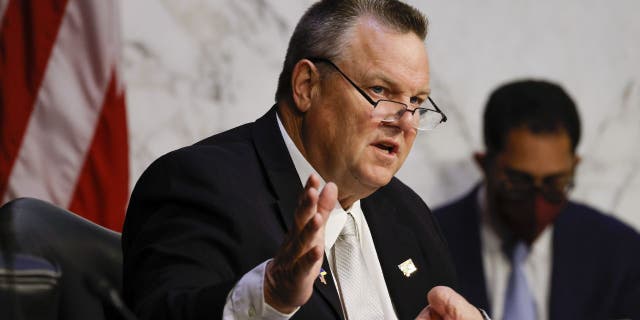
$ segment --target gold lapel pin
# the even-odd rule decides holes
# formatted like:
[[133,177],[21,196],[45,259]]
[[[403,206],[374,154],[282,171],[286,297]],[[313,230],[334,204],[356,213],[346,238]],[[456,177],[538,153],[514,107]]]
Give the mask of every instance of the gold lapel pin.
[[417,269],[414,264],[412,260],[413,259],[409,259],[398,265],[399,268],[405,276],[406,277],[410,277]]
[[323,269],[321,267],[320,275],[319,273],[319,278],[322,284],[326,285],[327,283],[325,277],[327,274],[327,272]]

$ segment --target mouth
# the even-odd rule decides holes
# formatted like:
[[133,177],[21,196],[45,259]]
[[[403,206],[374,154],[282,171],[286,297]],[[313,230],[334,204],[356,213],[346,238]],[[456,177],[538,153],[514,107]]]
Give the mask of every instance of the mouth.
[[391,155],[395,155],[398,153],[399,145],[396,143],[392,141],[380,141],[375,143],[374,142],[373,146],[381,150],[385,153]]

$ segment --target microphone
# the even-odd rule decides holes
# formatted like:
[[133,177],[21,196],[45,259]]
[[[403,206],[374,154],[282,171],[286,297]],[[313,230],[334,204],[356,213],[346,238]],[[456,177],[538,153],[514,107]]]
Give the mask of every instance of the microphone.
[[137,320],[137,318],[131,310],[124,303],[116,289],[104,278],[93,275],[85,275],[84,280],[86,285],[91,293],[100,298],[102,302],[112,307],[126,320]]

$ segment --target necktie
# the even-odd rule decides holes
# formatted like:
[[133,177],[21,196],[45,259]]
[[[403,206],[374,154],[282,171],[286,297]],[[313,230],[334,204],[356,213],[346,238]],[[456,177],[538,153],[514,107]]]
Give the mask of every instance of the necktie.
[[536,314],[536,308],[534,299],[524,274],[523,265],[528,253],[527,245],[523,242],[517,242],[512,249],[511,256],[511,260],[512,270],[510,275],[505,300],[503,320],[533,320],[537,319]]
[[336,271],[336,276],[342,300],[346,318],[350,320],[379,319],[383,319],[383,314],[378,296],[370,278],[365,264],[358,239],[357,230],[353,216],[349,213],[344,227],[334,245],[334,255]]

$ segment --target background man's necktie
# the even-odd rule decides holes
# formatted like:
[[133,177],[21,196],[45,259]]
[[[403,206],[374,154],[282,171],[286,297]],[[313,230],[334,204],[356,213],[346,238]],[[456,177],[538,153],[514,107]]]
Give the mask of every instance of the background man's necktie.
[[383,314],[379,300],[365,264],[360,246],[355,222],[352,215],[349,213],[346,223],[334,245],[335,273],[347,319],[351,320],[378,319],[383,319]]
[[511,262],[512,270],[510,275],[506,293],[504,309],[504,320],[537,320],[535,300],[525,277],[523,266],[529,251],[527,245],[523,242],[518,242],[512,247],[511,254]]

